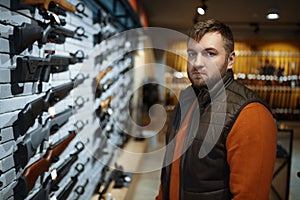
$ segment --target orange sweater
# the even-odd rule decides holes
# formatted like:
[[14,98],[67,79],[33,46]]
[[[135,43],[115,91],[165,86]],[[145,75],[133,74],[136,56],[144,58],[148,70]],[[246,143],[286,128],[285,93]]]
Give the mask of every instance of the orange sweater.
[[[230,132],[226,141],[227,155],[227,160],[230,167],[230,190],[233,195],[233,200],[266,200],[268,199],[276,155],[277,127],[271,114],[264,106],[259,103],[251,103],[246,106],[239,115]],[[171,175],[170,200],[175,200],[179,199],[178,194],[179,188],[179,167],[180,159],[178,159],[172,163]],[[162,200],[162,193],[160,188],[159,193],[155,200]],[[176,140],[176,147],[181,148],[180,141]]]

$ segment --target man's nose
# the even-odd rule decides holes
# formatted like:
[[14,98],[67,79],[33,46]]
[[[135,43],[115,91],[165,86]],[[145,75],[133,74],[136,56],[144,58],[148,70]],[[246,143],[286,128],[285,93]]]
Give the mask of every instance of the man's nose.
[[204,60],[205,60],[203,56],[201,55],[203,54],[197,54],[196,58],[195,59],[194,66],[197,67],[203,67],[204,65]]

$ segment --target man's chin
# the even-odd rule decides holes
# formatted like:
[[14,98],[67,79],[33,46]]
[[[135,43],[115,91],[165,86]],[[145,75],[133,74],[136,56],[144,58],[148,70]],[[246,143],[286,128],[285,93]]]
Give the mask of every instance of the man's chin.
[[202,79],[200,80],[193,80],[191,81],[193,86],[193,87],[201,89],[199,88],[201,88],[206,86],[206,82]]

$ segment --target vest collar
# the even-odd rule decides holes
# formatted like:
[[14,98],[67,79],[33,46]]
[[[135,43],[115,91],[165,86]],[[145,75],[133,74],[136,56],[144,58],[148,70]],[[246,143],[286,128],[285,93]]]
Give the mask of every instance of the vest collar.
[[224,88],[222,91],[222,87],[226,88],[233,80],[233,72],[230,68],[220,81],[218,81],[208,88],[209,87],[205,86],[199,89],[192,86],[192,85],[187,88],[181,92],[179,99],[180,105],[184,112],[188,109],[184,109],[184,107],[190,107],[192,102],[197,98],[198,98],[200,109],[204,109],[210,104],[212,99],[214,99],[220,95],[220,93],[224,91]]

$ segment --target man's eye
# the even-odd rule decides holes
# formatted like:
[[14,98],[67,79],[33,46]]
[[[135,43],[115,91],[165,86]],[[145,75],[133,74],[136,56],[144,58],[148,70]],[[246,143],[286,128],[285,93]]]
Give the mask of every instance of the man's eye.
[[194,52],[189,52],[188,55],[189,58],[192,58],[196,57],[197,54]]
[[205,52],[205,54],[204,52],[205,56],[210,57],[214,56],[216,54],[212,52]]

